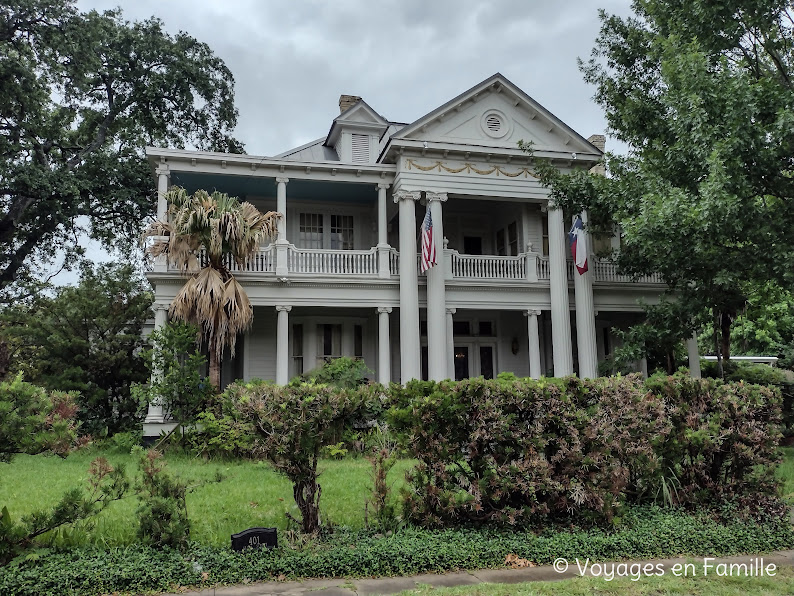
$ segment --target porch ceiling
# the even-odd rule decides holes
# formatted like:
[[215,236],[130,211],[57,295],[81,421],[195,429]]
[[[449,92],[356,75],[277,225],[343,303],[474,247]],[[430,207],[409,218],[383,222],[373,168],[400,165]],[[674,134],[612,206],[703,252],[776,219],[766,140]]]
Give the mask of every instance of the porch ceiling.
[[[196,172],[173,171],[171,175],[171,183],[185,188],[190,193],[203,189],[209,191],[218,190],[243,199],[254,196],[261,197],[276,197],[276,183],[275,178],[255,176],[250,177]],[[377,190],[371,182],[359,183],[291,179],[287,186],[287,200],[292,199],[322,200],[361,203],[371,203],[377,199]]]

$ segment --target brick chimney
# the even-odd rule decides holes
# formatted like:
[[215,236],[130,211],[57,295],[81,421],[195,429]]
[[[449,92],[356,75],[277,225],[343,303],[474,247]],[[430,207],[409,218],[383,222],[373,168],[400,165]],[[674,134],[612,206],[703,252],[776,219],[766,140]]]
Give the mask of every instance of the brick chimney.
[[603,152],[605,151],[605,135],[596,134],[590,136],[587,140],[598,149]]
[[344,95],[340,95],[339,102],[340,114],[344,112],[357,102],[362,99],[360,96],[348,95],[342,94]]
[[[606,151],[605,150],[605,135],[596,134],[590,136],[587,140],[602,152]],[[606,171],[603,161],[598,163],[590,169],[590,173],[596,174],[605,175]]]

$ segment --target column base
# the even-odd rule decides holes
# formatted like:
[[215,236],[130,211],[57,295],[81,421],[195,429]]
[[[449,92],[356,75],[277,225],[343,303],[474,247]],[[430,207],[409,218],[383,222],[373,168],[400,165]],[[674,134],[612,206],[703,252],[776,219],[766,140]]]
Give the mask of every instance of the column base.
[[148,438],[156,438],[173,430],[177,426],[177,422],[147,422],[149,421],[143,423],[143,433],[144,441]]

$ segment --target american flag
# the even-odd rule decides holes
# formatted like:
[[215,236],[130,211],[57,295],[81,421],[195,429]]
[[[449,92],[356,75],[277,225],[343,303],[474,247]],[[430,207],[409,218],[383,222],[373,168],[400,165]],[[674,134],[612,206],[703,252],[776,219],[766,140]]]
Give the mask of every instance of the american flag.
[[422,247],[420,268],[423,273],[437,264],[436,248],[433,235],[433,225],[429,205],[422,225],[421,242]]

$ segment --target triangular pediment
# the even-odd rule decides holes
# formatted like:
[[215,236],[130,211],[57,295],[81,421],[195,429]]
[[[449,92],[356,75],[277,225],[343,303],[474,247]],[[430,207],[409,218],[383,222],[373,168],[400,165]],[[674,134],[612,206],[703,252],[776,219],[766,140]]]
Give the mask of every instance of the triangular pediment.
[[476,147],[489,147],[518,150],[518,141],[532,142],[535,151],[567,153],[600,154],[599,150],[501,75],[497,74],[409,125],[393,136],[393,140],[400,139]]
[[370,107],[365,101],[360,100],[335,119],[335,122],[373,124],[377,124],[385,126],[389,123]]

